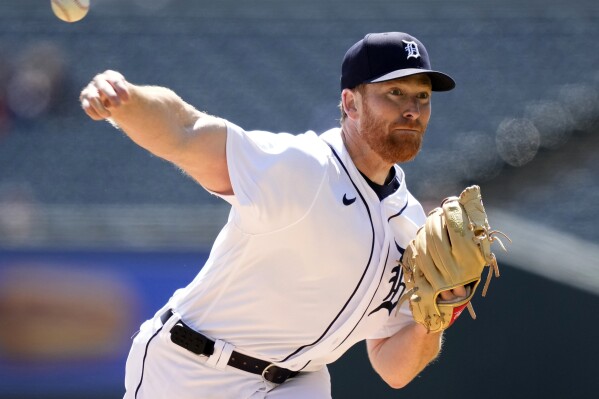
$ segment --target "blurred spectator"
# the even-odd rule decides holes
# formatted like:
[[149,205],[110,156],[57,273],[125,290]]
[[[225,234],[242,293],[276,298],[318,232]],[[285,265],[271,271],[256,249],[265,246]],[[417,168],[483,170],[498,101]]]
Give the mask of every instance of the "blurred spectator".
[[32,189],[27,183],[8,183],[0,184],[0,245],[5,244],[27,244],[32,234],[37,218],[36,203]]
[[65,67],[66,63],[64,53],[58,45],[50,42],[39,42],[25,49],[15,62],[14,72],[7,83],[6,96],[8,107],[17,118],[32,119],[43,115],[50,110],[60,96],[65,76]]

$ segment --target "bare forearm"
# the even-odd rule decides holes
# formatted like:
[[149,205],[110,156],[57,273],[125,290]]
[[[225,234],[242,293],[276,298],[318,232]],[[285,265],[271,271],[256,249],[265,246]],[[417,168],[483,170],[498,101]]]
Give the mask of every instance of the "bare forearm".
[[226,155],[226,142],[227,132],[225,121],[208,115],[197,110],[185,102],[171,90],[160,87],[132,85],[119,72],[108,70],[96,76],[82,91],[80,97],[81,106],[87,115],[94,120],[100,121],[107,119],[120,128],[136,143],[156,155],[174,163],[207,189],[215,192],[229,195],[233,193],[228,171]]
[[395,388],[400,388],[406,385],[422,371],[438,354],[441,347],[442,333],[427,333],[426,329],[421,325],[414,323],[404,328],[389,338],[380,340],[369,340],[367,344],[370,361],[378,374],[391,386]]
[[129,100],[116,107],[108,107],[111,114],[109,120],[123,130],[134,142],[158,156],[171,160],[176,153],[185,145],[185,141],[195,121],[204,115],[185,102],[171,90],[162,87],[146,86],[138,86],[128,83]]
[[115,71],[106,71],[95,76],[93,80],[83,89],[80,98],[83,109],[94,120],[108,120],[120,128],[135,142],[158,156],[174,161],[173,156],[185,147],[194,123],[200,118],[205,117],[210,118],[185,102],[171,90],[162,87],[133,85],[129,82],[119,73]]

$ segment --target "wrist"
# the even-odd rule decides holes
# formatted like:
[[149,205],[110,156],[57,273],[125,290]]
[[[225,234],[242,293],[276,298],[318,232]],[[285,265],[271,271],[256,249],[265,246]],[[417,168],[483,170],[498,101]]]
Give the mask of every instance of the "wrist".
[[413,324],[413,332],[415,337],[425,339],[437,339],[441,334],[442,336],[442,331],[435,332],[431,332],[423,325],[419,323],[415,322]]

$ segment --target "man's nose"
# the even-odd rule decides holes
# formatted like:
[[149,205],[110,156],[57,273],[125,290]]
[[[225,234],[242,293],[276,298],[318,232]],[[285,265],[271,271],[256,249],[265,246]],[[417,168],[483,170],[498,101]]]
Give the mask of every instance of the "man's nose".
[[403,116],[407,119],[416,120],[420,115],[420,104],[417,98],[413,98],[406,102],[406,107],[403,112]]

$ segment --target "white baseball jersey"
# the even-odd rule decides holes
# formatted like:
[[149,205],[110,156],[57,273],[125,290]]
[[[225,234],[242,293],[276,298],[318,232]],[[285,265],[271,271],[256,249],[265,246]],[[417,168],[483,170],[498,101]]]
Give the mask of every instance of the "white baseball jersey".
[[396,165],[396,176],[400,183],[396,192],[381,201],[354,165],[342,142],[339,127],[318,136],[312,131],[301,135],[275,134],[259,131],[247,132],[228,122],[227,157],[234,196],[221,196],[233,205],[228,222],[216,240],[209,259],[193,282],[175,296],[172,304],[189,326],[211,337],[227,341],[246,354],[275,362],[284,368],[310,370],[334,361],[355,343],[366,338],[389,337],[413,318],[407,308],[396,317],[392,310],[404,288],[401,269],[396,262],[425,219],[421,206],[407,190],[403,171]]
[[381,200],[354,165],[342,141],[339,127],[318,135],[313,132],[297,135],[257,131],[247,132],[227,121],[226,154],[234,196],[220,196],[232,205],[228,221],[214,243],[210,256],[198,275],[188,286],[176,292],[165,307],[173,308],[187,325],[213,339],[226,342],[237,351],[292,370],[315,371],[336,360],[355,343],[364,339],[389,337],[413,320],[407,304],[396,314],[395,305],[405,289],[402,270],[398,263],[403,251],[426,219],[421,205],[407,190],[404,174],[400,167],[395,166],[395,191]]

